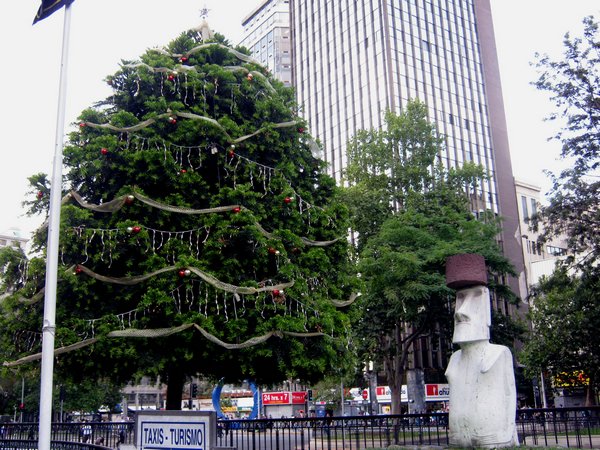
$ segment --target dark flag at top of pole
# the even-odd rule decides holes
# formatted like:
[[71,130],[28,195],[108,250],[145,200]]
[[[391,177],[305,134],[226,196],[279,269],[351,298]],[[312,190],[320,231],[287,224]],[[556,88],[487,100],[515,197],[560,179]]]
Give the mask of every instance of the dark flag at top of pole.
[[44,19],[52,14],[64,6],[70,5],[74,0],[43,0],[36,15],[34,19],[33,24],[37,23],[39,21]]

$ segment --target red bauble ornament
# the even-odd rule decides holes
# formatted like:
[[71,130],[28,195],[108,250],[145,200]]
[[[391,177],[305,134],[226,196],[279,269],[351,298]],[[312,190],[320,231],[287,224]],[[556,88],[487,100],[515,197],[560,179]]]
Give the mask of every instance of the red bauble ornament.
[[233,150],[229,150],[228,153],[229,157],[233,158],[235,156],[235,152]]
[[135,226],[131,227],[128,227],[128,231],[135,234],[139,233],[141,231],[141,227],[139,226]]
[[182,278],[186,276],[185,269],[182,269],[178,271],[178,274],[180,278]]
[[134,202],[135,198],[133,195],[127,195],[125,199],[125,203],[128,205],[130,205]]
[[284,199],[284,203],[288,204],[292,202],[293,198],[294,197],[285,197]]
[[275,288],[272,292],[275,297],[276,297],[280,296],[281,292],[280,290],[276,289]]
[[177,122],[176,118],[172,116],[169,116],[169,120],[168,118],[169,123],[174,124]]
[[276,249],[272,247],[271,246],[268,250],[269,253],[274,255],[278,255],[280,254],[279,250]]
[[180,62],[184,63],[188,61],[188,57],[184,56],[183,55],[180,59]]
[[175,79],[175,75],[173,74],[169,74],[167,77],[169,81],[173,81]]
[[241,212],[241,208],[239,207],[234,207],[232,210],[232,212],[236,213],[236,214]]
[[79,126],[80,128],[84,128],[86,125],[86,123],[84,122],[80,123]]
[[79,274],[83,272],[83,268],[82,270],[81,266],[77,265],[79,266],[76,266],[75,271],[76,274]]
[[107,155],[109,151],[108,150],[107,148],[102,148],[101,150],[101,154],[103,155]]
[[42,195],[44,195],[42,191],[38,191],[37,194],[37,198],[40,199],[44,196]]
[[188,172],[187,171],[186,169],[182,169],[181,168],[180,173],[184,174]]
[[302,127],[299,127],[298,130],[299,133],[304,133],[305,131],[306,130]]

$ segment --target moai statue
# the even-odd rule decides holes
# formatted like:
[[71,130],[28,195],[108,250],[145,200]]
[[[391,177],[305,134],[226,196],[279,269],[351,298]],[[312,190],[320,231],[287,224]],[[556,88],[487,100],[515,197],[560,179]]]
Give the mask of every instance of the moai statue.
[[471,254],[462,254],[447,258],[446,264],[446,281],[448,286],[457,290],[454,324],[453,342],[461,347],[451,357],[445,374],[448,380],[450,390],[449,407],[449,442],[451,447],[475,448],[494,448],[518,446],[518,438],[515,421],[516,407],[516,391],[512,355],[507,347],[490,343],[491,312],[485,261],[481,255]]

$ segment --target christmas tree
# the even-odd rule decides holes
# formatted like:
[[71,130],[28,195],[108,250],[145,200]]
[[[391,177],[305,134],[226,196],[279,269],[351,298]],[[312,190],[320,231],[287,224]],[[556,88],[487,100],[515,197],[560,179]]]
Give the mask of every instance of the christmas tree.
[[[137,61],[123,61],[120,70],[107,78],[114,94],[81,114],[78,130],[70,134],[64,153],[67,186],[61,214],[60,259],[56,325],[56,372],[76,378],[104,376],[123,382],[142,374],[158,376],[168,383],[168,409],[179,409],[183,384],[188,376],[199,375],[230,381],[253,379],[267,385],[291,378],[314,382],[331,370],[343,366],[349,354],[348,307],[355,282],[348,260],[347,212],[336,199],[336,186],[314,154],[317,147],[297,114],[292,93],[242,50],[230,48],[222,36],[209,37],[204,25],[204,39],[197,29],[182,34],[163,49],[150,49]],[[4,304],[5,338],[11,341],[8,366],[36,360],[39,342],[29,339],[24,346],[22,336],[36,335],[43,313],[43,275],[40,264],[32,264],[24,287]],[[44,176],[31,177],[37,196],[30,204],[32,212],[45,209],[48,187]],[[35,238],[40,245],[47,239],[44,227]]]

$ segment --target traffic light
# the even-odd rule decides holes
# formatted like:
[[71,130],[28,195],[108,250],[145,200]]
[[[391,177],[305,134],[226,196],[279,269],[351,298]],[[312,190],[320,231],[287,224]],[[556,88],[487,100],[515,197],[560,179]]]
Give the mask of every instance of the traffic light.
[[307,396],[306,394],[307,400],[308,401],[312,401],[313,399],[313,391],[312,389],[308,389],[307,392]]
[[198,394],[198,386],[196,383],[192,383],[191,388],[191,396],[192,398],[196,398]]

